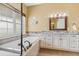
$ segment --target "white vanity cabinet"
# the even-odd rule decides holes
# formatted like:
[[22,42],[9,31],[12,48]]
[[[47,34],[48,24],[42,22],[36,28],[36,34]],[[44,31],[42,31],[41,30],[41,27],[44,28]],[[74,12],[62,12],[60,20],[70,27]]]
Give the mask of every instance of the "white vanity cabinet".
[[58,35],[60,34],[56,35],[55,33],[54,37],[53,42],[53,47],[51,48],[56,49],[62,50],[75,52],[79,52],[79,35],[77,34],[70,34],[69,33],[65,34],[61,35],[62,34]]
[[65,50],[66,51],[79,52],[79,34],[70,33],[66,32],[68,33],[63,32],[65,33],[56,33],[50,32],[46,32],[42,34],[43,37],[41,41],[41,44],[40,44],[42,48],[54,49]]

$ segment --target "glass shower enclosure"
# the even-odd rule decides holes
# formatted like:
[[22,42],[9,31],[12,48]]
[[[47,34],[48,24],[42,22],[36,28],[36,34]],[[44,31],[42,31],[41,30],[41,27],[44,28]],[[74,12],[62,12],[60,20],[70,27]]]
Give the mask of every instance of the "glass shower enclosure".
[[23,49],[26,50],[24,47],[22,41],[23,43],[23,38],[22,33],[23,35],[22,31],[23,33],[23,27],[22,29],[23,25],[23,18],[24,14],[23,16],[23,12],[22,8],[23,10],[22,3],[19,5],[21,9],[21,12],[19,11],[15,8],[7,3],[2,3],[4,4],[0,3],[0,56],[11,56],[9,55],[14,56],[22,56],[23,52]]

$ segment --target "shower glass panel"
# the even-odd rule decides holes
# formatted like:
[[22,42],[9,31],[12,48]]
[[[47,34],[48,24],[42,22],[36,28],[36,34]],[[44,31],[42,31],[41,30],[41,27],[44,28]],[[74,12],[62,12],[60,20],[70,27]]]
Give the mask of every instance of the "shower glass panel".
[[[20,46],[21,40],[21,13],[15,12],[18,10],[14,11],[16,9],[12,9],[12,7],[5,4],[0,4],[0,51],[2,51],[0,54],[1,56],[2,54],[5,55],[10,55],[8,56],[13,55],[20,55],[21,51],[21,44]],[[5,53],[8,52],[9,52],[9,54]],[[19,5],[19,7],[20,7],[20,6]],[[3,54],[3,53],[4,53],[5,54]]]

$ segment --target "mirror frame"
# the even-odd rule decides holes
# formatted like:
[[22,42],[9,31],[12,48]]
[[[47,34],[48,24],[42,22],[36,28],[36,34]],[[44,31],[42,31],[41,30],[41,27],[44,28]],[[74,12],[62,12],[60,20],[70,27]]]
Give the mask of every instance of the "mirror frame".
[[[67,16],[62,16],[64,17],[50,17],[49,20],[49,30],[67,30]],[[52,29],[51,26],[51,20],[52,18],[59,19],[64,18],[65,22],[65,28],[63,29]]]

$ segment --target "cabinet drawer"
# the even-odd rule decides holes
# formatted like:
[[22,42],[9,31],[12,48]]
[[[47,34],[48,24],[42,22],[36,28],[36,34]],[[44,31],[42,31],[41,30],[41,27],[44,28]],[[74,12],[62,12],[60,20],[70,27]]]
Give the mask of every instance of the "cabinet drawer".
[[74,45],[69,47],[71,48],[69,49],[74,50],[79,50],[78,46]]
[[79,40],[79,39],[73,38],[69,40],[71,41],[69,42],[78,42]]
[[78,46],[78,42],[70,42],[69,45],[72,46]]

